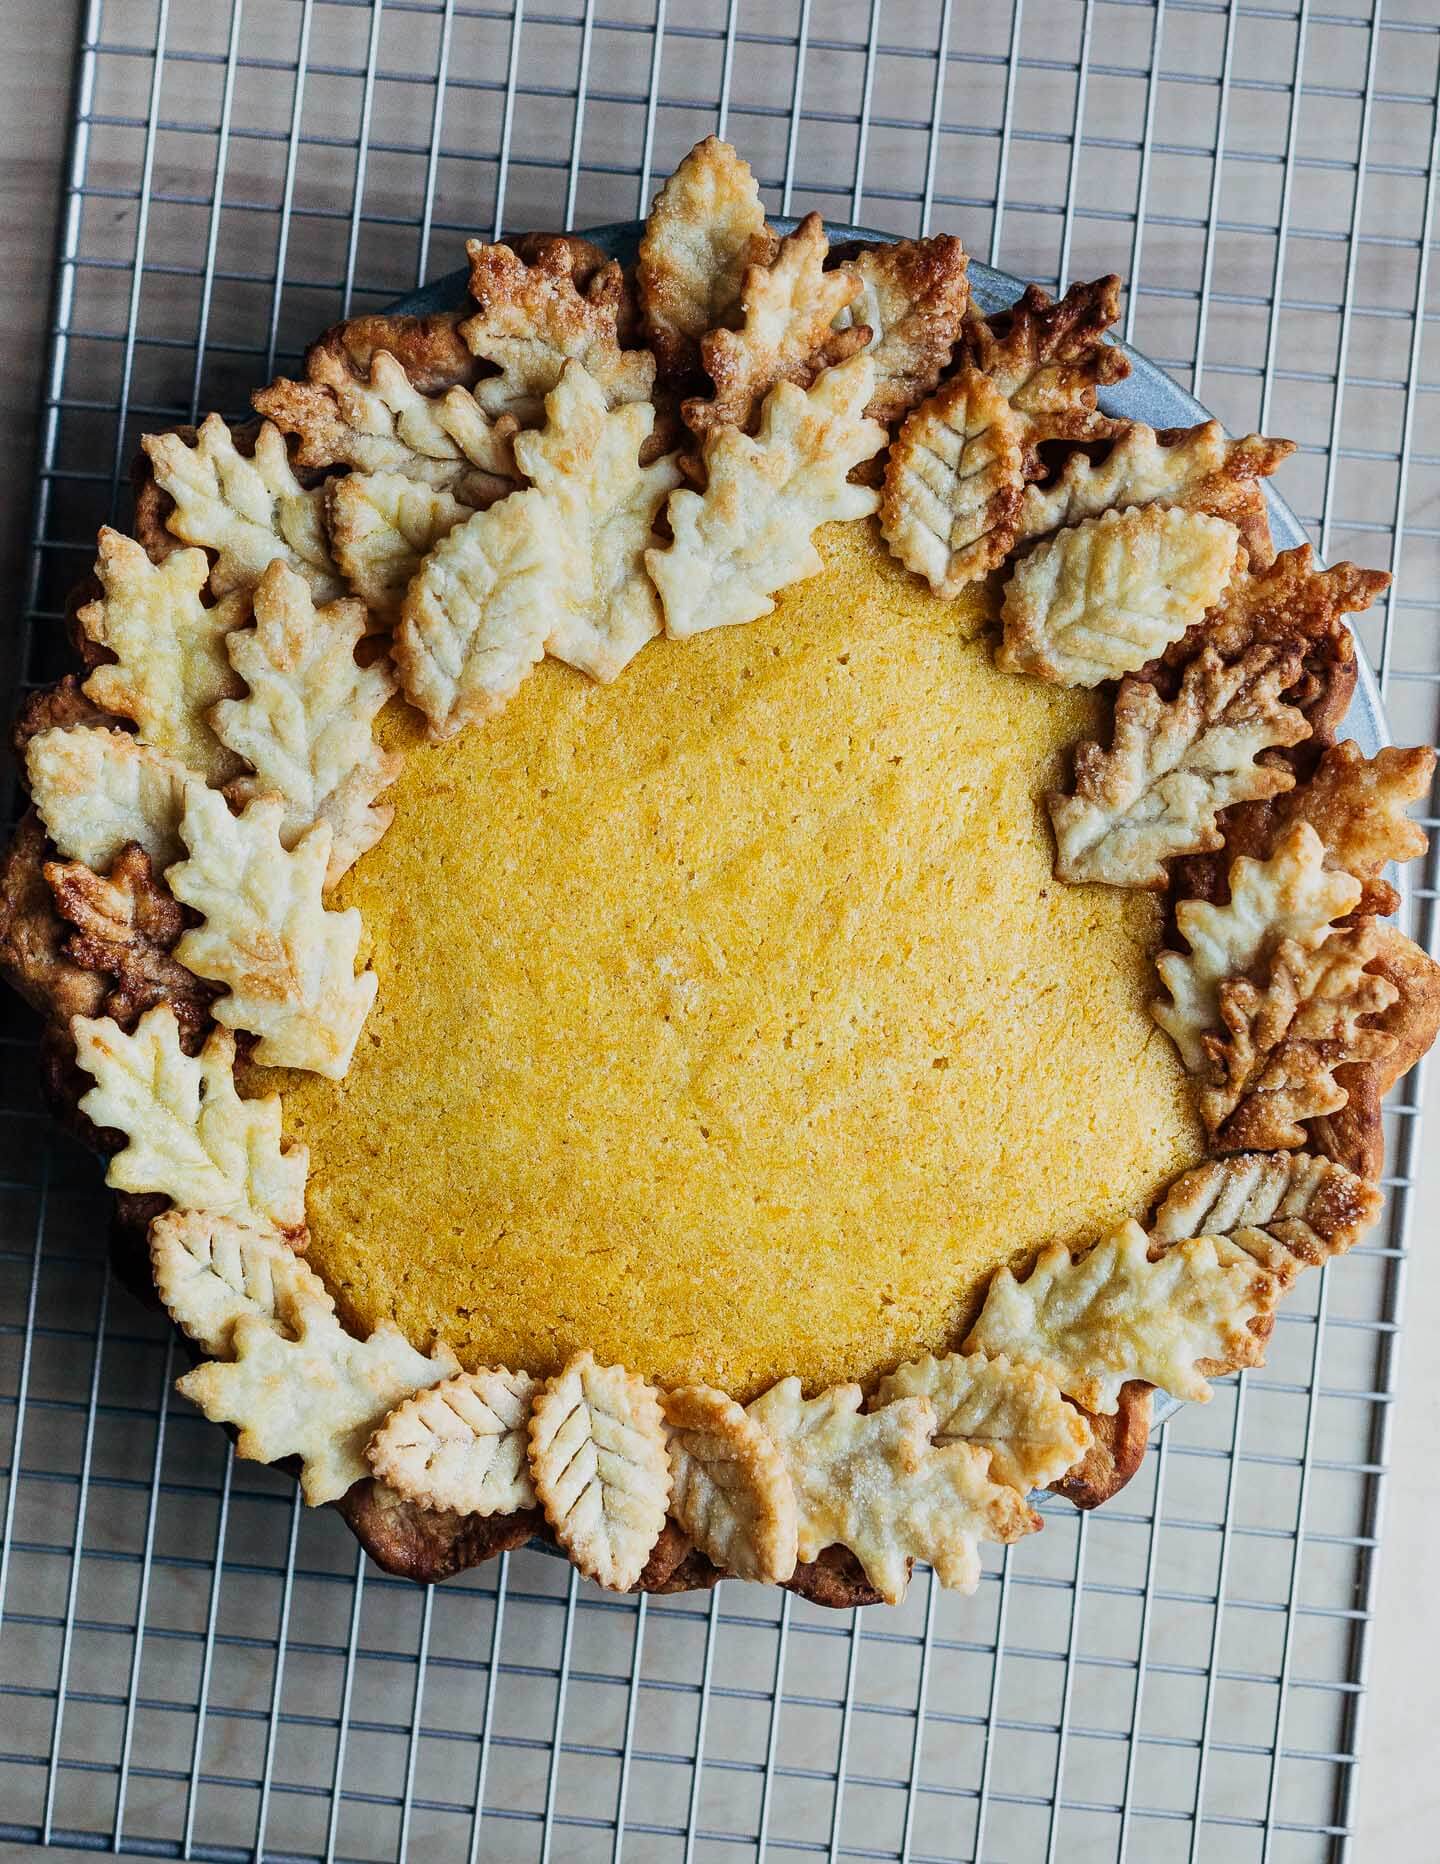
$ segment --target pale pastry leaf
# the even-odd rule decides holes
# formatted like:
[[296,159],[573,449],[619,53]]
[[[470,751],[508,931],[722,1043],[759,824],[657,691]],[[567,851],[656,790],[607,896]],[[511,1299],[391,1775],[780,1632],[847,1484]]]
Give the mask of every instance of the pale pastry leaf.
[[1023,423],[988,377],[967,366],[910,415],[888,453],[880,512],[880,529],[893,554],[945,598],[952,597],[1002,564],[1014,544],[1016,517],[1024,483]]
[[240,761],[217,740],[206,719],[212,704],[241,690],[226,655],[226,637],[247,618],[244,597],[235,594],[208,608],[201,599],[210,570],[203,550],[177,550],[157,566],[138,543],[105,526],[100,532],[95,573],[104,594],[78,610],[77,620],[89,638],[113,652],[115,661],[95,667],[84,682],[84,693],[104,710],[134,721],[141,741],[170,756],[213,783],[224,783],[241,769]]
[[638,249],[636,285],[646,338],[664,378],[682,377],[699,367],[701,337],[729,320],[739,301],[741,284],[750,265],[769,261],[774,249],[754,174],[730,144],[709,135],[686,155],[655,199]]
[[528,1430],[531,1404],[542,1383],[527,1373],[500,1367],[461,1373],[414,1395],[396,1408],[372,1437],[365,1455],[375,1476],[423,1508],[484,1516],[509,1513],[537,1505],[528,1465]]
[[184,542],[216,552],[210,572],[210,588],[215,597],[253,588],[271,561],[283,560],[309,583],[318,601],[328,601],[344,593],[328,548],[324,527],[322,487],[304,488],[293,473],[282,434],[269,422],[261,424],[250,458],[238,452],[229,428],[216,413],[202,423],[193,447],[176,433],[143,436],[142,445],[150,460],[156,484],[172,498],[175,508],[166,520],[170,532]]
[[661,1402],[669,1432],[669,1452],[673,1486],[669,1511],[692,1542],[722,1570],[759,1583],[784,1583],[792,1576],[797,1558],[798,1532],[795,1496],[784,1461],[766,1430],[733,1399],[711,1388],[691,1385],[664,1393]]
[[253,773],[230,784],[228,794],[241,803],[265,794],[279,795],[284,805],[279,837],[288,850],[317,822],[327,822],[333,834],[324,885],[330,887],[383,835],[394,813],[375,799],[399,775],[400,756],[383,751],[373,737],[374,718],[397,689],[392,672],[383,658],[362,669],[354,654],[367,626],[362,602],[343,601],[317,607],[306,583],[278,561],[264,573],[254,593],[254,626],[230,633],[226,644],[230,662],[248,690],[244,699],[221,699],[210,715],[218,739],[250,764]]
[[1046,1486],[1065,1474],[1085,1454],[1092,1437],[1084,1416],[1064,1400],[1057,1385],[1042,1372],[1001,1356],[991,1359],[983,1353],[951,1353],[937,1359],[933,1354],[904,1364],[881,1380],[871,1405],[884,1405],[901,1398],[925,1398],[933,1406],[937,1420],[934,1441],[939,1444],[962,1439],[990,1452],[990,1477],[1024,1494]]
[[862,414],[873,388],[873,364],[861,355],[821,374],[808,391],[782,381],[767,397],[756,437],[727,426],[708,434],[702,451],[708,480],[703,494],[683,488],[671,493],[668,512],[674,543],[647,551],[646,564],[662,600],[667,635],[682,639],[713,627],[747,622],[772,611],[775,591],[817,573],[824,566],[810,536],[822,522],[854,520],[875,511],[879,498],[873,490],[846,482],[849,470],[884,445],[885,430]]
[[158,1216],[149,1227],[149,1252],[156,1290],[171,1317],[208,1357],[229,1357],[236,1321],[248,1314],[293,1337],[304,1306],[333,1310],[333,1302],[323,1282],[277,1230],[211,1211],[173,1209]]
[[407,588],[434,546],[482,506],[462,503],[451,491],[421,483],[396,472],[353,472],[328,482],[327,505],[331,544],[336,562],[350,589],[382,623],[394,621]]
[[213,1029],[197,1057],[184,1054],[174,1010],[163,1004],[145,1013],[129,1036],[111,1019],[72,1018],[77,1063],[97,1084],[80,1099],[79,1106],[97,1128],[119,1130],[127,1143],[110,1158],[105,1182],[120,1191],[164,1193],[181,1209],[202,1210],[299,1237],[305,1226],[304,1189],[309,1162],[305,1146],[283,1147],[279,1096],[241,1100],[233,1081],[234,1039],[227,1029]]
[[1217,814],[1234,803],[1274,796],[1293,787],[1294,775],[1283,763],[1255,761],[1268,749],[1290,746],[1309,736],[1311,729],[1300,711],[1280,697],[1300,676],[1300,653],[1257,645],[1229,665],[1209,646],[1186,666],[1177,696],[1167,704],[1149,682],[1127,676],[1116,695],[1111,749],[1089,741],[1076,748],[1073,790],[1046,798],[1057,843],[1056,874],[1067,882],[1157,888],[1167,884],[1166,862],[1179,855],[1215,850],[1225,845]]
[[964,1343],[964,1351],[1006,1356],[1044,1372],[1070,1398],[1094,1413],[1114,1414],[1122,1387],[1128,1380],[1145,1380],[1181,1398],[1206,1402],[1212,1393],[1204,1372],[1263,1364],[1263,1337],[1251,1325],[1270,1316],[1281,1284],[1235,1244],[1208,1236],[1173,1243],[1151,1258],[1146,1233],[1132,1220],[1078,1257],[1058,1243],[1043,1250],[1023,1280],[1003,1266],[992,1279],[980,1317]]
[[996,660],[1003,668],[1069,686],[1091,686],[1133,671],[1165,650],[1219,601],[1236,568],[1238,535],[1234,525],[1201,513],[1151,506],[1103,513],[1042,542],[1017,565],[1006,586],[1001,615],[1005,635]]
[[192,971],[227,988],[212,1009],[217,1021],[259,1036],[255,1057],[262,1065],[308,1069],[335,1079],[343,1078],[378,986],[374,972],[354,973],[362,929],[359,909],[331,912],[321,903],[332,840],[330,825],[323,821],[304,831],[291,850],[284,847],[280,833],[287,806],[278,796],[260,796],[234,816],[221,795],[192,783],[180,832],[189,858],[167,870],[167,882],[176,898],[202,915],[202,924],[185,932],[175,956]]
[[177,1388],[211,1420],[237,1427],[236,1452],[242,1458],[269,1464],[293,1456],[301,1461],[300,1486],[306,1503],[314,1507],[340,1498],[353,1484],[369,1475],[364,1448],[387,1414],[417,1390],[451,1376],[459,1367],[444,1345],[428,1355],[418,1351],[388,1322],[361,1340],[345,1330],[322,1301],[301,1297],[292,1302],[291,1329],[279,1332],[268,1317],[244,1313],[233,1324],[230,1361],[209,1359],[177,1381]]
[[599,1366],[587,1350],[575,1355],[533,1400],[530,1422],[529,1463],[534,1489],[558,1542],[583,1574],[614,1590],[627,1590],[635,1584],[664,1525],[671,1486],[664,1422],[657,1393],[642,1379],[618,1367]]
[[1237,1154],[1205,1161],[1171,1185],[1149,1229],[1152,1244],[1166,1244],[1201,1235],[1223,1237],[1242,1248],[1286,1286],[1305,1267],[1314,1267],[1349,1250],[1378,1220],[1384,1202],[1380,1190],[1347,1168],[1324,1157],[1298,1151]]
[[1202,1036],[1220,1025],[1219,987],[1225,980],[1260,973],[1282,940],[1293,940],[1311,950],[1326,938],[1334,921],[1352,911],[1360,896],[1360,883],[1347,874],[1329,872],[1319,837],[1308,823],[1297,823],[1283,836],[1273,855],[1264,862],[1241,855],[1230,866],[1230,899],[1224,906],[1187,898],[1176,907],[1176,927],[1189,946],[1188,952],[1162,951],[1155,966],[1170,999],[1152,1002],[1154,1019],[1175,1041],[1187,1068],[1196,1073],[1207,1065]]
[[1017,1490],[990,1480],[990,1452],[960,1439],[940,1445],[931,1441],[937,1422],[935,1410],[925,1397],[906,1397],[864,1413],[860,1386],[840,1384],[806,1401],[799,1379],[788,1377],[746,1407],[774,1440],[790,1475],[798,1510],[798,1558],[813,1561],[827,1546],[842,1545],[856,1555],[871,1585],[891,1604],[903,1600],[913,1559],[928,1560],[941,1584],[971,1593],[979,1582],[979,1541],[1014,1542],[1040,1525]]
[[173,758],[141,743],[128,732],[101,727],[56,727],[37,733],[26,748],[26,770],[33,801],[48,834],[61,854],[103,874],[127,844],[137,843],[160,869],[171,863],[183,850],[178,831],[191,774]]

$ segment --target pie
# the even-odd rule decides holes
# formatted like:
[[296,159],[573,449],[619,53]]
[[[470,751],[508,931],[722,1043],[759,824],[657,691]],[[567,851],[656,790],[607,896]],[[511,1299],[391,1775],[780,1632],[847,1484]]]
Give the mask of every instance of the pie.
[[901,1599],[916,1559],[960,1590],[976,1584],[981,1546],[1034,1532],[1037,1487],[1094,1507],[1124,1486],[1143,1453],[1153,1389],[1203,1402],[1216,1375],[1261,1362],[1279,1298],[1378,1220],[1383,1095],[1440,1027],[1440,968],[1396,929],[1389,867],[1426,847],[1404,810],[1431,782],[1429,750],[1362,751],[1342,736],[1357,665],[1347,621],[1388,579],[1272,546],[1263,487],[1289,446],[1204,425],[1162,433],[1105,411],[1100,392],[1125,375],[1113,278],[981,313],[954,237],[831,248],[818,216],[778,234],[737,152],[709,137],[662,188],[630,268],[575,235],[470,244],[471,301],[454,315],[352,319],[254,398],[259,421],[147,436],[137,468],[134,537],[107,530],[71,612],[79,669],[23,705],[15,738],[31,799],[0,872],[0,962],[45,1019],[40,1059],[53,1100],[108,1158],[122,1267],[163,1302],[196,1359],[179,1386],[255,1460],[294,1459],[306,1501],[335,1504],[389,1569],[434,1579],[539,1535],[606,1587],[674,1591],[738,1575],[836,1605]]

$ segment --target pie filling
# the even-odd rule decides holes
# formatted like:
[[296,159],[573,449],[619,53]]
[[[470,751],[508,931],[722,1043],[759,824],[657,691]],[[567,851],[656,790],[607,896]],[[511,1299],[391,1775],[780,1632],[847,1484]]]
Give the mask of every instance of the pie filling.
[[703,1381],[745,1399],[792,1372],[809,1388],[873,1376],[918,1353],[956,1345],[993,1270],[1055,1240],[1083,1246],[1140,1209],[1206,1150],[1179,1055],[1148,1014],[1160,909],[1148,893],[1057,883],[1042,796],[1063,774],[1065,749],[1101,724],[1100,698],[999,672],[977,631],[985,597],[942,602],[891,558],[870,523],[822,530],[823,573],[780,593],[773,616],[678,643],[658,639],[608,688],[547,659],[497,719],[437,746],[424,743],[413,712],[393,704],[380,735],[409,754],[391,797],[406,832],[388,835],[341,883],[331,904],[360,907],[379,990],[346,1080],[255,1070],[252,1088],[281,1089],[287,1134],[309,1145],[310,1260],[359,1330],[392,1318],[417,1345],[444,1338],[468,1366],[502,1363],[550,1375],[580,1346],[665,1383]]

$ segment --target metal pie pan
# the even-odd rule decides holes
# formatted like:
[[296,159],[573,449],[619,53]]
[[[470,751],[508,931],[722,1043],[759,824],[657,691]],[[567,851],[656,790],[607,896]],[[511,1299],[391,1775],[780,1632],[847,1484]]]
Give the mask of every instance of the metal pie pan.
[[[1212,418],[1208,410],[1156,365],[1129,344],[1120,344],[1131,364],[1130,376],[1113,388],[1102,391],[1099,402],[1107,413],[1149,424],[1157,429],[1190,426]],[[1345,724],[1347,732],[1368,757],[1391,740],[1374,674],[1360,649],[1356,690]],[[466,300],[469,268],[454,271],[384,307],[390,314],[421,314],[449,310]],[[973,297],[988,314],[1005,308],[1021,296],[1026,281],[972,259],[968,270]],[[630,220],[577,230],[602,250],[627,264],[634,259],[644,224]],[[1272,533],[1278,549],[1290,549],[1309,541],[1303,527],[1289,505],[1266,483],[1265,490]],[[903,236],[870,228],[826,221],[826,231],[832,244],[854,241],[891,244]],[[1157,1392],[1152,1427],[1158,1426],[1180,1409],[1182,1401]],[[794,218],[770,217],[770,224],[781,233],[791,232],[798,223]],[[547,1543],[535,1542],[547,1552],[564,1555]]]

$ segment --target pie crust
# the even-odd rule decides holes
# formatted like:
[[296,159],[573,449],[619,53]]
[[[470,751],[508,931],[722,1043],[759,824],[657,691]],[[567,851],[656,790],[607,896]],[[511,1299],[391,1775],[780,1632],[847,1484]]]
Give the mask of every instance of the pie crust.
[[[134,538],[102,532],[95,574],[75,593],[70,618],[81,669],[23,704],[14,737],[33,800],[0,864],[0,968],[44,1017],[42,1073],[60,1112],[111,1159],[117,1262],[128,1283],[160,1299],[199,1361],[180,1388],[231,1427],[242,1457],[297,1458],[306,1500],[333,1503],[387,1568],[423,1581],[532,1539],[553,1540],[589,1576],[617,1589],[703,1589],[727,1573],[786,1586],[825,1605],[902,1598],[915,1559],[973,1590],[981,1540],[1008,1542],[1036,1529],[1025,1493],[1036,1483],[1095,1507],[1123,1487],[1143,1457],[1154,1386],[1203,1402],[1210,1377],[1259,1363],[1284,1291],[1379,1217],[1383,1098],[1440,1029],[1440,968],[1392,925],[1388,863],[1417,857],[1426,838],[1404,814],[1434,773],[1423,748],[1365,756],[1339,738],[1356,651],[1344,620],[1388,580],[1307,550],[1275,555],[1261,485],[1289,448],[1214,424],[1161,434],[1107,413],[1097,392],[1125,374],[1116,279],[984,317],[952,237],[831,250],[814,215],[783,237],[767,225],[753,175],[733,149],[708,137],[661,190],[633,273],[575,236],[471,244],[471,303],[452,315],[351,319],[254,399],[260,421],[148,435],[136,466]],[[749,1247],[760,1300],[737,1287],[705,1310],[657,1309],[644,1265],[570,1284],[537,1243],[491,1256],[534,1308],[538,1330],[514,1338],[518,1364],[477,1348],[419,1297],[366,1304],[347,1268],[330,1182],[347,1108],[355,1158],[373,1157],[370,1223],[383,1238],[387,1173],[406,1188],[438,1263],[450,1206],[425,1200],[427,1153],[444,1179],[482,1184],[443,1120],[403,1126],[403,1146],[380,1164],[387,1087],[424,1107],[424,1067],[408,1078],[384,1022],[411,985],[392,962],[391,901],[462,935],[487,918],[477,868],[414,865],[425,829],[409,772],[466,771],[521,806],[546,731],[581,762],[637,712],[727,758],[727,664],[710,630],[739,630],[792,710],[817,799],[826,785],[823,720],[805,716],[824,631],[824,569],[868,602],[870,660],[849,677],[877,682],[935,750],[925,788],[897,775],[856,804],[899,846],[966,785],[963,696],[1007,689],[1028,724],[977,759],[1032,756],[1015,819],[1053,823],[1034,871],[999,850],[1021,840],[996,788],[984,837],[935,837],[935,871],[955,885],[1017,882],[1114,938],[1159,938],[1152,1025],[1141,1003],[1102,1016],[1097,1056],[1167,1138],[1133,1199],[1087,1230],[1080,1199],[974,1217],[990,1251],[950,1285],[914,1283],[906,1219],[925,1232],[927,1199],[885,1217],[842,1269],[874,1302],[815,1352],[771,1276],[787,1221],[756,1196]],[[995,1008],[919,955],[905,955],[901,1012],[959,1032]],[[942,1171],[929,1136],[908,1158],[900,1129],[863,1110],[886,1178]],[[1049,1120],[1015,1091],[986,1131],[1020,1153]],[[1105,971],[1104,943],[1054,934],[1070,982]],[[827,1191],[860,1165],[857,1130],[816,1154]],[[778,820],[796,801],[751,757],[751,803]],[[562,892],[537,910],[564,918],[565,851],[585,838],[564,814],[550,870]],[[752,1081],[798,1033],[756,1026]],[[625,1200],[611,1183],[586,1222],[622,1234]],[[828,987],[818,941],[790,970],[817,997]],[[903,672],[921,645],[948,677],[907,689]],[[645,878],[612,846],[604,868],[622,892]],[[546,659],[581,670],[595,690],[536,674]],[[1043,1009],[1004,1008],[1012,1029],[1044,1032]],[[849,852],[858,873],[881,866],[873,833]],[[872,1072],[898,1053],[892,1025],[871,1042]],[[496,1153],[513,1154],[521,1128],[496,1116]],[[601,1013],[603,961],[577,976]],[[531,1168],[564,1176],[568,1139]],[[367,1208],[363,1166],[347,1180],[352,1206]]]

